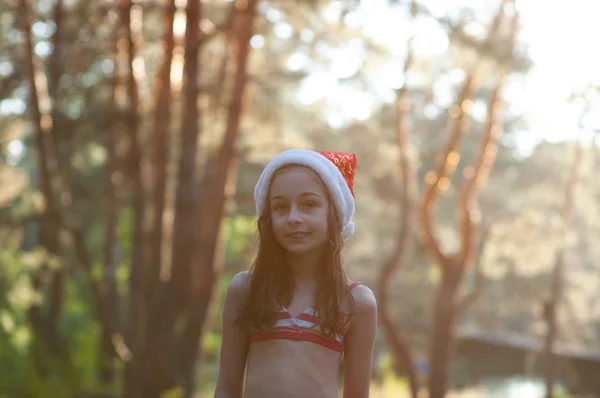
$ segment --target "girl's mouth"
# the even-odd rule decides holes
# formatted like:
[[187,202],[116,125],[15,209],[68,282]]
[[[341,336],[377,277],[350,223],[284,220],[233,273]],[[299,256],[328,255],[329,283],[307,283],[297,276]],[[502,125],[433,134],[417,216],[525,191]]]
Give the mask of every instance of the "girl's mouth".
[[303,238],[309,236],[310,234],[306,232],[293,232],[295,233],[290,233],[286,235],[287,237],[294,238]]

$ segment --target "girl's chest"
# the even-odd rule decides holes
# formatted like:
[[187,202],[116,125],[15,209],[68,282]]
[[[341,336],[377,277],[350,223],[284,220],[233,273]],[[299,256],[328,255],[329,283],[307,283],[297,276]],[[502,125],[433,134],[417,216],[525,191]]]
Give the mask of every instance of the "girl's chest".
[[312,297],[300,298],[293,299],[289,305],[282,308],[294,318],[296,318],[309,310],[314,309],[315,304],[315,300]]
[[297,292],[293,296],[289,304],[283,307],[290,315],[294,318],[315,307],[316,299],[316,290],[315,286],[308,285],[310,286],[302,287],[298,288]]

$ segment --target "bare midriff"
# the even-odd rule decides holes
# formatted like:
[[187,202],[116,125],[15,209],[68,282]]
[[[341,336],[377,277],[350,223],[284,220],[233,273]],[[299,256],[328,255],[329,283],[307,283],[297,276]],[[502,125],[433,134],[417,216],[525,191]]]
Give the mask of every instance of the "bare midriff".
[[338,398],[337,388],[339,375],[340,353],[312,342],[281,339],[258,342],[252,342],[249,346],[245,391],[244,398],[303,398],[307,397],[322,398]]

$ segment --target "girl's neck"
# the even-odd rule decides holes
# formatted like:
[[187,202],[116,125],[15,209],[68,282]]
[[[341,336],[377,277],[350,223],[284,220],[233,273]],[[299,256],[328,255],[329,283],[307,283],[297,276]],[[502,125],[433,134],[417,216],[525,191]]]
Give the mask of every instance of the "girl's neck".
[[307,253],[303,255],[288,255],[288,263],[292,270],[297,283],[304,283],[314,281],[317,279],[317,269],[321,263],[322,257],[322,253]]

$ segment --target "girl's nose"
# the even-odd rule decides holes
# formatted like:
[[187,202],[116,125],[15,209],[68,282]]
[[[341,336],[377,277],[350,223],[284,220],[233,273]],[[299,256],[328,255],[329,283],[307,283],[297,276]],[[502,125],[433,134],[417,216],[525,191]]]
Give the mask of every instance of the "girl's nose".
[[300,213],[299,209],[295,206],[291,206],[290,210],[288,214],[288,223],[293,224],[297,224],[302,222],[301,214]]

